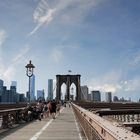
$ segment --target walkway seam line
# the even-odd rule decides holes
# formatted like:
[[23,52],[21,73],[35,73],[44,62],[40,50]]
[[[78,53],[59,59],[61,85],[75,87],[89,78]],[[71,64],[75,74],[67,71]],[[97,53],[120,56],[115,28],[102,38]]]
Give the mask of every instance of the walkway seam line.
[[48,122],[47,123],[40,131],[39,131],[31,138],[29,139],[32,140],[37,140],[37,139],[48,126],[52,123],[53,119],[52,119]]

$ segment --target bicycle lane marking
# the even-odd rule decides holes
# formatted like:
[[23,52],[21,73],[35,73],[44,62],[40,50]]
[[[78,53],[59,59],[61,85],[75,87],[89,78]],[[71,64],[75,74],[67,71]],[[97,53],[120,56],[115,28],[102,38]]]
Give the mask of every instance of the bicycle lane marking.
[[[29,139],[32,140],[37,140],[39,137],[43,132],[53,121],[53,119],[50,119],[52,120],[48,120],[50,121],[48,122],[44,125],[42,129],[39,130],[41,131],[39,131],[34,135],[32,135],[34,136]],[[62,112],[64,108],[62,108],[60,112],[61,113]],[[57,113],[56,118],[58,115]]]

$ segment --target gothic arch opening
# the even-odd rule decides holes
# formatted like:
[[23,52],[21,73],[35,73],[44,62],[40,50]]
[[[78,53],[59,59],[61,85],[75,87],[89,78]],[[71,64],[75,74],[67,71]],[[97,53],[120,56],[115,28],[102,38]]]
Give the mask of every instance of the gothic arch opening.
[[76,88],[76,86],[73,82],[70,87],[70,100],[73,100],[71,101],[75,100],[76,96],[76,91],[77,93]]
[[66,93],[66,89],[67,87],[65,83],[64,82],[61,86],[61,92],[60,90],[61,94],[61,100],[64,100],[65,98]]

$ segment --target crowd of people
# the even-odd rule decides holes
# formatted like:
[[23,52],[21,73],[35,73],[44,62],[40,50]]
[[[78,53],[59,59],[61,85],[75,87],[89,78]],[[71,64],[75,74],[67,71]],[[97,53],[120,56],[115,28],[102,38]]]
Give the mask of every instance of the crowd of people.
[[60,112],[60,109],[62,104],[58,101],[56,102],[55,100],[51,100],[46,102],[46,101],[39,100],[33,108],[30,104],[27,105],[28,115],[30,117],[27,117],[31,119],[29,120],[36,119],[37,119],[41,121],[42,118],[48,118],[50,115],[54,120],[56,117],[56,115],[57,111],[59,116]]

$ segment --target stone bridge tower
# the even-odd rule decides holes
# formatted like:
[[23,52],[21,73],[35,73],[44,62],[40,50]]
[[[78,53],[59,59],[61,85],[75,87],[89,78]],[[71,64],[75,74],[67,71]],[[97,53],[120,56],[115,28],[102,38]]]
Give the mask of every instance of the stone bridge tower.
[[63,83],[65,83],[67,87],[67,93],[66,91],[67,96],[66,94],[67,100],[70,100],[70,87],[72,83],[74,83],[76,87],[76,100],[80,100],[81,98],[80,92],[81,94],[80,85],[80,79],[81,75],[77,75],[79,74],[75,75],[56,75],[56,100],[60,100],[61,98],[61,87]]

